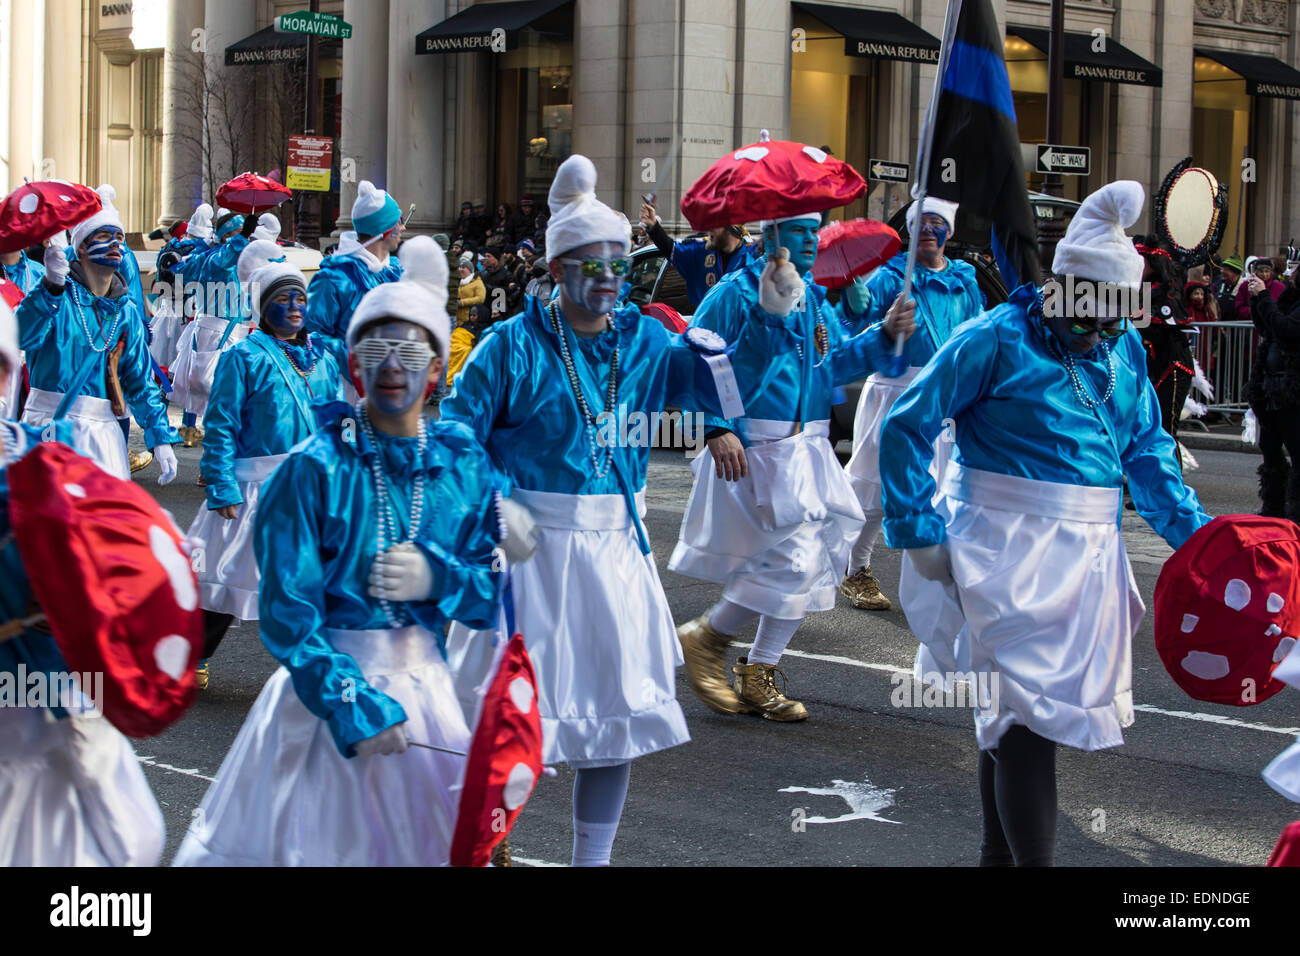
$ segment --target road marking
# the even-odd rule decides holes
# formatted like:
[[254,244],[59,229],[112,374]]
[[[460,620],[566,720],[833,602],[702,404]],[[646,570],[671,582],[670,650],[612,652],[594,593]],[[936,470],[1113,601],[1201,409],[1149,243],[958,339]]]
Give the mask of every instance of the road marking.
[[783,793],[806,793],[811,795],[840,797],[849,807],[849,812],[838,817],[810,816],[798,818],[802,823],[830,823],[866,820],[901,825],[902,821],[895,821],[879,816],[879,812],[895,805],[894,794],[897,790],[875,787],[865,776],[861,782],[853,782],[836,779],[832,781],[832,786],[823,788],[809,787],[787,787],[777,791]]
[[516,855],[512,852],[512,862],[531,867],[541,867],[556,868],[568,866],[566,864],[550,862]]
[[[1288,736],[1300,735],[1300,727],[1278,727],[1260,723],[1245,721],[1230,717],[1196,712],[1169,710],[1145,704],[1136,704],[1134,710],[1163,716],[1273,733]],[[787,649],[783,656],[789,656],[908,676],[912,675],[912,669],[863,661],[843,656],[819,654]],[[753,644],[738,644],[749,649]]]
[[165,771],[177,773],[211,782],[215,782],[215,778],[198,773],[197,768],[183,769],[169,764],[159,762],[151,757],[136,755],[139,762],[143,764],[161,769]]

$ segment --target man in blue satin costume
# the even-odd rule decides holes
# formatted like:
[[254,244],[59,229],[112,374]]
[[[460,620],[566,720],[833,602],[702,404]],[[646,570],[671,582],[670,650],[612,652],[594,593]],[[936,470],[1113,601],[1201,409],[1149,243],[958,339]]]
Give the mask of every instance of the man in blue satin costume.
[[[789,216],[762,224],[765,255],[717,282],[691,320],[692,327],[710,329],[729,339],[747,326],[764,326],[779,341],[759,367],[736,370],[742,382],[754,377],[764,383],[761,394],[738,420],[711,419],[707,452],[694,462],[695,482],[669,568],[679,573],[725,585],[721,598],[708,612],[678,628],[693,691],[714,711],[725,714],[745,713],[787,723],[808,718],[806,707],[776,688],[777,664],[806,613],[832,609],[849,548],[862,524],[862,511],[827,438],[836,387],[880,370],[895,375],[905,367],[905,358],[894,354],[893,339],[911,334],[913,306],[899,299],[884,318],[852,336],[841,311],[825,302],[825,290],[812,280],[822,210],[794,209]],[[723,667],[732,638],[756,619],[760,620],[753,650],[731,667],[735,686],[729,684]]]
[[[33,289],[45,275],[44,265],[27,257],[25,251],[20,250],[15,252],[0,254],[0,264],[3,268],[4,277],[14,284],[25,295]],[[20,367],[11,377],[7,389],[0,393],[0,418],[14,418],[17,416],[22,378]]]
[[[908,369],[896,379],[876,373],[867,380],[861,392],[854,420],[853,454],[845,468],[867,519],[851,553],[840,590],[856,608],[867,610],[889,610],[892,606],[871,569],[871,557],[882,530],[883,514],[880,497],[879,460],[881,452],[880,433],[885,418],[902,391],[960,324],[983,311],[985,302],[973,267],[965,261],[947,259],[943,250],[955,227],[958,204],[933,197],[925,197],[923,212],[920,201],[914,201],[908,212],[911,233],[917,237],[918,249],[911,292],[917,303],[917,333],[908,339],[904,351]],[[901,292],[904,284],[907,254],[901,252],[866,278],[857,279],[844,292],[850,309],[868,322],[878,320]]]
[[[560,166],[550,192],[546,249],[559,294],[548,302],[527,296],[524,312],[496,325],[474,348],[442,408],[443,417],[469,426],[516,486],[511,498],[527,507],[539,526],[537,556],[514,574],[518,621],[536,670],[547,763],[565,761],[578,770],[573,799],[574,865],[607,864],[627,793],[631,760],[690,740],[675,688],[675,667],[681,661],[673,624],[643,522],[649,450],[660,412],[671,405],[723,412],[720,394],[733,386],[731,363],[760,368],[775,344],[771,330],[756,322],[737,332],[730,345],[711,334],[673,335],[633,306],[617,304],[630,243],[626,219],[595,198],[596,169],[588,157],[573,155]],[[448,637],[449,656],[461,688],[474,688],[483,677],[489,636],[455,624]],[[755,375],[739,381],[739,405],[757,395],[761,383]]]
[[449,346],[446,257],[427,236],[407,244],[407,276],[370,291],[355,312],[348,333],[350,372],[364,384],[365,399],[356,407],[339,402],[318,405],[319,431],[295,447],[266,483],[255,522],[255,547],[261,575],[260,618],[263,643],[282,666],[263,688],[207,795],[176,859],[177,865],[445,865],[449,858],[464,758],[408,743],[465,752],[470,735],[444,659],[442,630],[450,619],[486,628],[495,622],[503,576],[493,551],[500,545],[509,555],[514,535],[500,498],[505,483],[469,429],[459,423],[424,419],[422,403],[440,376]]
[[[8,687],[8,694],[0,692],[0,866],[98,866],[157,865],[165,840],[163,817],[128,741],[79,694],[43,702],[43,706],[22,706],[37,675],[46,674],[44,685],[53,694],[70,671],[50,632],[29,627],[0,642],[0,687]],[[39,428],[0,420],[0,622],[20,621],[32,614],[32,595],[27,572],[11,532],[8,468],[45,439],[73,445],[72,424],[64,418]],[[9,307],[0,301],[0,393],[20,368],[16,321]]]
[[[1021,286],[1005,304],[963,324],[908,387],[884,423],[881,466],[886,543],[906,550],[899,598],[921,646],[916,660],[916,679],[947,686],[960,674],[986,692],[975,713],[984,827],[982,865],[1050,865],[1054,858],[1056,810],[1055,747],[1060,744],[1090,751],[1119,745],[1134,716],[1130,647],[1144,611],[1120,534],[1122,485],[1126,475],[1138,513],[1175,549],[1210,519],[1179,473],[1172,440],[1163,429],[1139,334],[1124,317],[1135,313],[1114,292],[1138,293],[1145,263],[1123,231],[1139,217],[1145,196],[1140,184],[1120,180],[1086,198],[1054,253],[1053,273],[1070,281]],[[940,486],[944,496],[932,505],[936,484],[928,472],[935,440],[948,426],[957,446]],[[1070,287],[1094,300],[1063,296]]]

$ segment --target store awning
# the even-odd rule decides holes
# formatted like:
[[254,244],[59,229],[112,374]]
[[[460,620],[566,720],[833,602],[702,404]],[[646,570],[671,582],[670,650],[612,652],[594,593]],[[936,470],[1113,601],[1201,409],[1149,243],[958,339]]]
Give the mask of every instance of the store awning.
[[[1103,50],[1094,50],[1099,38],[1089,34],[1066,32],[1064,37],[1065,47],[1065,74],[1067,78],[1158,87],[1162,86],[1162,69],[1122,45],[1112,37],[1106,36]],[[1050,30],[1009,25],[1007,32],[1019,37],[1047,55],[1050,43]]]
[[1246,81],[1248,95],[1300,100],[1300,72],[1279,59],[1263,55],[1195,48],[1195,55],[1211,59],[1242,76]]
[[271,25],[225,48],[225,66],[304,61],[307,55],[309,37],[305,34],[276,32]]
[[941,41],[895,12],[821,4],[796,2],[793,7],[818,19],[828,27],[845,37],[845,55],[925,63],[938,63]]
[[415,54],[454,53],[481,50],[508,50],[517,47],[519,31],[529,27],[540,33],[561,36],[572,36],[572,14],[571,7],[573,0],[511,0],[511,2],[479,2],[465,9],[417,35]]

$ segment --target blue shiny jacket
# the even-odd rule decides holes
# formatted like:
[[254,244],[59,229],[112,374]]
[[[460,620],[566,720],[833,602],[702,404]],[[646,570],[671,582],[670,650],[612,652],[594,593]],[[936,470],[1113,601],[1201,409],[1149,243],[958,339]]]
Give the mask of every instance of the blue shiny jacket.
[[31,259],[23,251],[18,262],[12,265],[3,265],[4,276],[20,288],[24,295],[31,291],[45,275],[45,268],[42,264]]
[[298,445],[264,485],[254,525],[254,545],[261,576],[260,605],[261,637],[270,654],[288,670],[297,695],[310,712],[325,721],[341,754],[354,757],[353,745],[407,719],[400,703],[368,684],[354,659],[332,647],[325,629],[370,630],[391,627],[379,601],[368,594],[368,577],[377,553],[377,506],[370,461],[378,456],[387,475],[399,540],[407,535],[412,484],[417,471],[425,474],[425,508],[415,544],[429,560],[435,576],[432,600],[395,605],[441,641],[449,619],[480,629],[494,625],[503,575],[493,567],[493,551],[500,537],[496,494],[507,486],[467,428],[452,422],[428,422],[429,440],[423,459],[417,458],[417,439],[388,436],[376,431],[377,447],[369,443],[353,408],[341,402],[317,405],[319,432]]
[[250,240],[237,233],[221,243],[205,247],[193,253],[176,265],[174,271],[184,284],[201,283],[202,289],[198,312],[228,318],[246,318],[248,313],[237,274],[238,257]]
[[390,256],[387,264],[377,271],[372,271],[363,256],[350,254],[335,254],[324,258],[309,287],[306,327],[309,332],[318,332],[343,341],[353,313],[365,293],[384,282],[396,281],[401,275],[401,268],[396,256]]
[[100,366],[87,379],[77,394],[106,398],[106,353],[94,350],[123,339],[126,346],[117,366],[123,394],[130,411],[145,433],[146,448],[181,441],[168,421],[162,395],[154,380],[146,336],[147,328],[134,300],[129,295],[119,275],[115,275],[107,296],[95,296],[71,274],[60,293],[52,293],[47,282],[41,282],[22,300],[17,311],[20,348],[26,352],[30,387],[63,394],[72,385],[84,363],[94,355]]
[[[274,337],[259,329],[223,353],[217,362],[211,394],[205,416],[205,432],[200,471],[206,483],[207,507],[212,510],[244,501],[233,472],[236,459],[284,454],[315,432],[317,422],[311,405],[320,400],[334,401],[342,398],[341,373],[334,355],[320,351],[309,335],[307,345],[277,344]],[[284,356],[287,349],[299,369],[313,368],[305,379]]]
[[[1125,474],[1137,512],[1174,548],[1180,547],[1194,531],[1210,520],[1192,490],[1185,486],[1176,462],[1174,441],[1162,428],[1156,395],[1147,378],[1144,352],[1138,331],[1131,329],[1109,347],[1116,379],[1108,401],[1091,410],[1080,401],[1062,358],[1063,348],[1038,314],[1030,314],[1038,292],[1028,283],[1013,292],[1010,301],[963,324],[898,399],[883,426],[880,462],[886,542],[893,548],[917,548],[944,541],[945,523],[929,502],[936,486],[928,471],[935,441],[949,421],[956,441],[955,461],[970,468],[1043,481],[1092,487],[1121,488]],[[1084,355],[1073,356],[1082,384],[1092,402],[1104,395],[1111,377],[1105,342]]]
[[[767,261],[766,255],[725,276],[709,293],[691,319],[691,326],[714,330],[730,343],[746,330],[757,327],[765,330],[769,346],[766,352],[752,352],[733,362],[741,389],[756,387],[759,395],[746,403],[746,418],[806,422],[829,419],[836,398],[836,387],[879,371],[889,375],[900,375],[906,368],[906,357],[894,357],[892,344],[879,321],[852,337],[846,329],[865,325],[861,318],[826,303],[826,290],[813,282],[811,272],[805,273],[806,305],[783,318],[767,314],[759,305],[758,283]],[[743,419],[709,418],[709,427],[724,427],[738,433],[742,441],[748,443]],[[818,329],[823,330],[825,353],[818,346]]]
[[[948,267],[940,271],[932,271],[918,262],[914,271],[912,298],[917,302],[916,331],[906,342],[904,352],[909,366],[924,366],[960,324],[984,310],[985,300],[979,288],[974,268],[964,260],[948,260]],[[872,273],[865,282],[871,300],[866,311],[854,320],[855,332],[863,325],[881,320],[902,290],[905,271],[906,253],[899,253]]]

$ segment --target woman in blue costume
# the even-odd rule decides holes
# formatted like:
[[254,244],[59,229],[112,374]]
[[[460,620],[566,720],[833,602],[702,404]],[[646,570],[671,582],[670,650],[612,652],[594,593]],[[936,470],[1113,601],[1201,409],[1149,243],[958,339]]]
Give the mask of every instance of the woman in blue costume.
[[[1120,534],[1122,484],[1127,474],[1137,512],[1175,549],[1210,519],[1180,476],[1172,440],[1162,428],[1155,392],[1149,384],[1141,338],[1126,326],[1126,304],[1113,298],[1094,309],[1063,302],[1056,281],[1039,291],[1029,284],[1014,291],[1009,302],[963,324],[904,392],[884,424],[881,465],[886,543],[906,550],[899,596],[920,646],[916,663],[916,679],[945,685],[960,673],[988,692],[975,714],[984,820],[982,865],[1051,865],[1054,855],[1056,810],[1055,749],[1058,744],[1090,751],[1119,745],[1134,716],[1131,682],[1131,641],[1145,612]],[[1052,272],[1082,288],[1138,290],[1144,263],[1123,230],[1138,218],[1145,198],[1141,185],[1121,180],[1086,198],[1056,250]],[[951,419],[957,448],[939,485],[944,495],[933,505],[936,483],[929,474],[934,442]]]
[[[853,439],[853,455],[845,469],[867,519],[854,545],[840,590],[860,610],[888,610],[892,606],[871,570],[871,557],[882,530],[883,514],[879,481],[880,433],[886,416],[906,386],[961,323],[983,311],[984,301],[973,266],[964,261],[947,259],[944,254],[945,243],[954,231],[958,204],[928,196],[917,225],[918,202],[913,202],[908,214],[911,233],[917,237],[918,249],[912,292],[917,304],[917,333],[907,340],[904,352],[908,368],[897,379],[874,373],[863,387],[855,416]],[[859,279],[844,292],[853,310],[868,322],[879,320],[903,289],[907,254],[901,252],[866,279]],[[936,471],[941,475],[949,445],[941,441],[936,458]]]
[[[9,695],[27,693],[33,678],[44,674],[47,688],[61,685],[69,670],[51,634],[26,627],[15,637],[0,641],[0,866],[156,866],[166,837],[161,812],[128,741],[78,693],[36,706],[24,706]],[[7,468],[46,438],[71,445],[74,429],[66,419],[41,428],[0,420],[0,551],[0,622],[20,620],[31,614],[32,597],[27,574],[11,533]],[[20,366],[15,319],[8,306],[0,302],[0,392]]]
[[[25,251],[20,250],[15,252],[0,254],[0,265],[3,269],[3,276],[15,285],[24,296],[28,293],[44,278],[45,272],[43,264],[28,257]],[[21,369],[15,368],[14,374],[10,376],[9,386],[0,393],[0,418],[16,418],[22,380]]]
[[36,427],[65,416],[73,422],[76,446],[112,475],[126,480],[130,474],[125,437],[116,417],[128,409],[144,430],[146,447],[151,448],[160,465],[159,484],[167,484],[176,477],[176,460],[171,445],[180,440],[168,422],[162,394],[153,376],[144,321],[118,272],[123,256],[124,229],[112,202],[105,200],[102,209],[71,230],[71,245],[77,260],[70,265],[63,250],[52,245],[46,249],[46,278],[24,298],[17,311],[21,347],[25,350],[31,389],[22,420]]
[[261,578],[260,621],[263,642],[282,666],[265,685],[220,769],[176,858],[176,865],[443,865],[448,861],[464,759],[407,743],[465,751],[470,737],[443,654],[443,627],[454,618],[483,628],[495,622],[502,579],[493,552],[502,538],[501,477],[465,426],[423,418],[423,400],[440,376],[448,349],[445,255],[423,236],[407,245],[428,269],[370,291],[355,312],[348,336],[351,375],[364,385],[366,399],[356,407],[337,402],[319,407],[320,431],[293,449],[264,487],[253,532]]
[[[878,371],[899,374],[906,360],[893,354],[893,339],[912,333],[912,303],[897,301],[882,320],[853,335],[810,274],[817,252],[820,213],[797,210],[790,216],[762,224],[765,255],[719,280],[692,318],[691,326],[713,330],[728,339],[753,326],[770,329],[777,342],[757,368],[736,370],[741,382],[760,381],[762,392],[739,419],[711,419],[707,451],[694,461],[695,482],[669,568],[677,573],[724,584],[721,598],[710,611],[678,628],[692,689],[711,709],[724,714],[747,713],[782,722],[807,719],[807,708],[778,691],[774,678],[780,657],[807,613],[832,609],[851,545],[863,523],[862,511],[829,442],[829,420],[836,387]],[[758,618],[755,647],[732,667],[734,689],[723,671],[731,638]]]
[[[671,616],[644,526],[645,484],[655,417],[671,404],[734,415],[760,384],[739,380],[750,391],[723,405],[718,393],[735,390],[730,361],[760,366],[774,345],[770,331],[756,323],[737,335],[734,350],[712,333],[675,336],[631,306],[617,306],[630,243],[626,220],[595,197],[596,169],[588,158],[574,154],[560,166],[550,192],[546,244],[559,295],[548,303],[529,295],[524,312],[498,325],[476,345],[442,407],[443,418],[468,425],[515,484],[512,499],[527,507],[537,525],[537,556],[514,574],[518,620],[536,670],[545,743],[544,759],[575,767],[573,863],[580,865],[607,865],[627,791],[631,760],[690,740],[677,698],[674,671],[681,659]],[[475,687],[490,656],[491,636],[456,624],[448,636],[449,657],[462,688]]]
[[253,314],[260,322],[256,331],[220,356],[206,415],[206,432],[200,470],[205,483],[206,507],[199,510],[187,534],[197,549],[193,563],[199,580],[200,604],[205,610],[205,645],[199,672],[200,688],[207,686],[207,662],[234,619],[257,620],[259,573],[253,551],[254,522],[263,485],[293,447],[316,432],[314,402],[340,400],[343,373],[332,353],[328,353],[303,329],[307,304],[306,279],[298,268],[284,261],[266,263],[248,277]]

